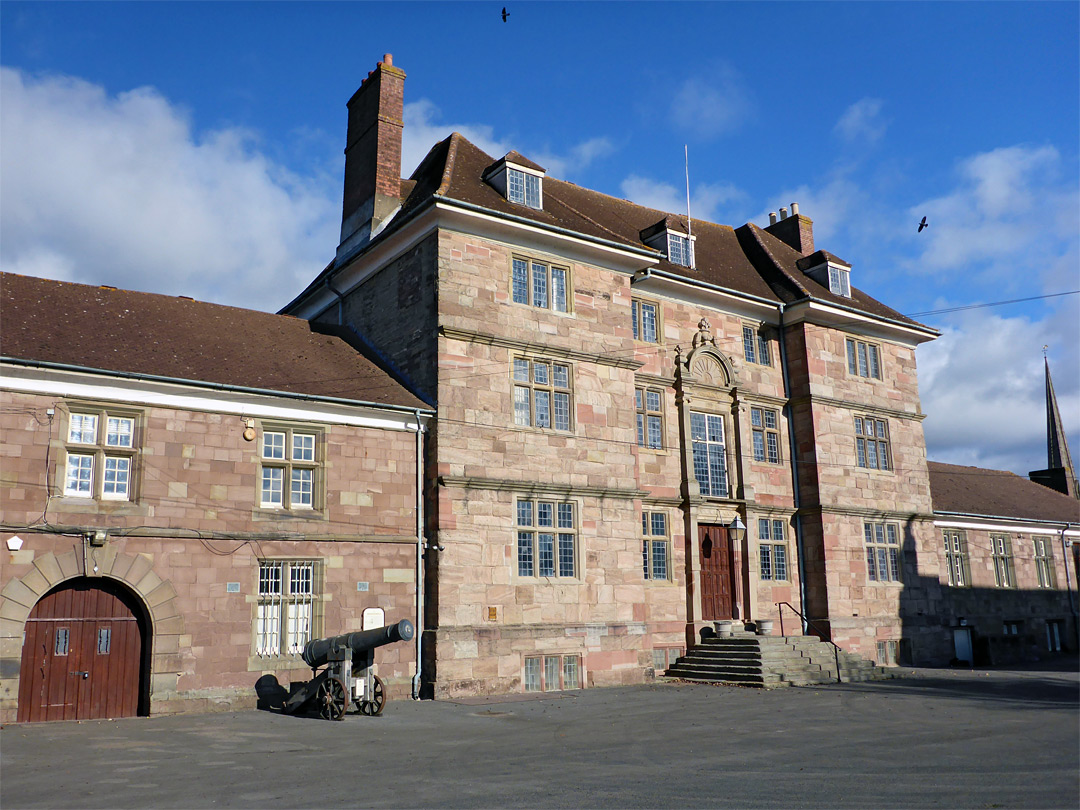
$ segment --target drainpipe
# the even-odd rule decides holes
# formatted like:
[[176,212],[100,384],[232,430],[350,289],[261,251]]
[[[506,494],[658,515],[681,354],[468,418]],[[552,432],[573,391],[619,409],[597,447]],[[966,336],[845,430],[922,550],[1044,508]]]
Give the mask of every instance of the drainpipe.
[[791,394],[784,327],[784,305],[780,303],[777,307],[779,322],[779,344],[780,360],[785,394],[789,401],[787,405],[789,440],[793,479],[793,498],[795,510],[795,537],[799,574],[800,609],[802,614],[802,634],[807,632],[806,605],[805,554],[800,509],[801,504],[797,449],[797,444],[790,402]]
[[1061,530],[1061,542],[1066,584],[1066,589],[1068,594],[1070,610],[1073,619],[1075,639],[1078,645],[1080,645],[1080,623],[1078,623],[1078,618],[1077,609],[1074,601],[1069,572],[1070,560],[1067,552],[1068,548],[1065,537],[1066,533],[1073,524],[1066,522]]
[[419,409],[415,412],[416,424],[416,451],[417,455],[416,472],[416,593],[415,603],[416,607],[415,635],[416,651],[416,670],[412,682],[412,698],[419,701],[420,693],[422,657],[424,584],[423,579],[424,545],[423,480],[423,453],[422,430]]
[[[422,439],[423,429],[419,410],[413,410],[416,421],[416,534],[415,619],[416,671],[412,679],[412,699],[418,700],[420,695],[423,625],[423,601],[424,597],[423,576],[424,547],[423,480],[423,443]],[[324,285],[337,297],[338,309],[338,326],[344,326],[343,307],[344,295],[333,286],[329,274],[324,281]]]

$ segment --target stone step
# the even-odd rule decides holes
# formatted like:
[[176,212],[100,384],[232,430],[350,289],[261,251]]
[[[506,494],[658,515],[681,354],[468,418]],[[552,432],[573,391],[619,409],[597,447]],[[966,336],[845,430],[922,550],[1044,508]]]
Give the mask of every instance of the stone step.
[[814,636],[757,636],[747,632],[728,637],[704,639],[702,643],[692,648],[665,672],[666,676],[694,680],[766,687],[811,685],[835,682],[838,657],[841,681],[854,682],[890,678],[894,675],[887,669],[845,651],[837,651],[829,644]]

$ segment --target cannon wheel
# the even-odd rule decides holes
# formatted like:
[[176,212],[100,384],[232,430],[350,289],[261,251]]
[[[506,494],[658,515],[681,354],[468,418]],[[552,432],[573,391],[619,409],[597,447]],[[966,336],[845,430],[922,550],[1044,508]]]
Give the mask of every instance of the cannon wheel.
[[365,715],[370,716],[376,716],[381,714],[385,704],[385,693],[383,681],[377,676],[372,676],[373,683],[371,696],[369,701],[365,695],[365,699],[360,702],[360,712]]
[[343,720],[349,703],[347,690],[341,680],[335,677],[329,677],[319,686],[317,700],[321,716],[328,720]]

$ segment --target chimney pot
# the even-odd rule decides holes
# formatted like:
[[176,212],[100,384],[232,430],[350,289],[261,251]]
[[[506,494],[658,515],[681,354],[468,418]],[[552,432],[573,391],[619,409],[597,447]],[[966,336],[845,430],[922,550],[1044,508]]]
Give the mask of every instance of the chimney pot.
[[769,213],[770,226],[776,224],[777,220],[777,215],[774,211]]
[[793,202],[790,207],[792,216],[797,216],[799,213],[799,206],[797,202]]
[[384,54],[383,63],[387,66],[393,66],[393,59],[392,54],[388,53]]
[[781,207],[779,210],[781,220],[785,220],[788,215],[788,209],[785,207]]

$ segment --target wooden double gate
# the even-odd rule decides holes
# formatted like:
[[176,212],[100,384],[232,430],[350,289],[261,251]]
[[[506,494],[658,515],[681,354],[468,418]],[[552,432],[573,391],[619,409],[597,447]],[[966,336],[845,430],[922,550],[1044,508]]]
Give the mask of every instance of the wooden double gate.
[[82,578],[62,585],[46,594],[33,608],[27,621],[22,655],[17,719],[21,722],[124,717],[138,715],[143,691],[147,623],[133,597],[107,580]]

